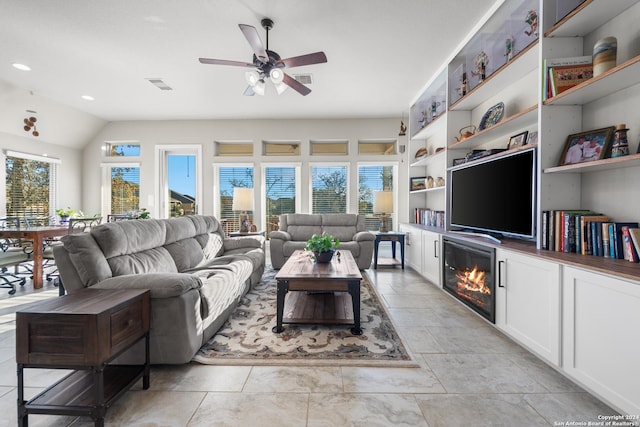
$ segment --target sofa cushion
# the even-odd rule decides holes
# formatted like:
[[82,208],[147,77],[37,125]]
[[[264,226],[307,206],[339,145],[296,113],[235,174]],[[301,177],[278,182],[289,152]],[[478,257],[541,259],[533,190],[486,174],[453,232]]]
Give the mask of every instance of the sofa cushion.
[[160,247],[165,244],[166,236],[166,226],[167,220],[132,220],[103,224],[91,230],[91,234],[99,245],[107,259],[117,256],[136,253],[150,249]]
[[322,216],[313,214],[287,214],[281,220],[281,226],[284,226],[283,230],[287,231],[291,236],[292,240],[299,241],[307,241],[315,234],[321,235],[323,231],[322,222]]
[[163,247],[159,247],[131,254],[111,257],[107,261],[111,269],[113,276],[129,274],[158,273],[177,273],[178,271],[175,263],[168,250]]
[[87,233],[68,234],[61,239],[72,263],[84,287],[90,286],[113,276],[109,265],[96,241],[94,239],[91,234]]
[[202,248],[199,242],[194,238],[188,238],[164,246],[169,253],[175,263],[178,272],[183,272],[203,262],[205,256]]
[[165,240],[162,244],[166,245],[190,238],[196,235],[196,227],[194,223],[190,218],[184,217],[177,217],[165,222],[166,233]]

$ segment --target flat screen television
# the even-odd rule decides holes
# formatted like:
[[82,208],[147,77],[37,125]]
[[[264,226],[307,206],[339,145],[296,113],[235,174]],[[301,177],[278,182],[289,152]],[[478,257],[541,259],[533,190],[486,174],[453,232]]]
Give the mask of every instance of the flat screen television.
[[451,230],[484,232],[493,235],[531,239],[535,239],[536,225],[536,148],[532,148],[485,161],[476,162],[449,170],[450,198],[449,209]]

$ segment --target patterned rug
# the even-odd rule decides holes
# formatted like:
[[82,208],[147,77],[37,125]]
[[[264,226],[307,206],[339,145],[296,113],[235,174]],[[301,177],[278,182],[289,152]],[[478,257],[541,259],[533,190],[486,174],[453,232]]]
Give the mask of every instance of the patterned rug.
[[357,336],[351,334],[349,325],[328,325],[286,324],[283,333],[273,333],[272,328],[276,323],[276,290],[275,271],[268,268],[259,284],[245,296],[230,318],[217,334],[202,347],[192,360],[201,364],[233,365],[330,365],[418,367],[417,363],[401,340],[399,335],[368,277],[364,273],[361,288],[361,326],[364,334]]

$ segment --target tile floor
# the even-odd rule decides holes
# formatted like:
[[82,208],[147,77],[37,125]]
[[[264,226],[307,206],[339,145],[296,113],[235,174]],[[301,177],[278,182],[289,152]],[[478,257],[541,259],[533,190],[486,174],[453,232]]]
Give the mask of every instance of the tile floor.
[[[554,426],[560,423],[598,421],[598,415],[613,415],[615,411],[568,380],[410,269],[395,267],[368,271],[407,344],[420,362],[421,368],[214,366],[191,364],[180,366],[153,366],[151,374],[151,389],[144,391],[139,383],[107,412],[106,426],[279,426],[339,427],[351,426]],[[14,312],[19,308],[0,288],[0,426],[17,426]],[[27,397],[33,396],[64,373],[60,371],[28,369],[25,375]],[[91,418],[31,415],[29,419],[30,426],[92,426]],[[45,293],[35,293],[28,284],[15,295],[21,299],[34,300],[45,295],[56,296],[57,289],[45,284]]]

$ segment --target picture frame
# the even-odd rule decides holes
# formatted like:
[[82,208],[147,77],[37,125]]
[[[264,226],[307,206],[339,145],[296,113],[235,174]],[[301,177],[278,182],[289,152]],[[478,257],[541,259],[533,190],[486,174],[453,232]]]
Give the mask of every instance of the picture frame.
[[604,159],[610,151],[611,141],[615,127],[612,126],[568,135],[566,143],[560,161],[560,166],[580,163]]
[[527,144],[528,131],[524,131],[524,132],[519,133],[510,137],[508,143],[507,149],[512,149],[518,146],[522,146]]
[[427,187],[426,183],[427,177],[411,177],[410,180],[410,191],[416,191],[425,190]]
[[525,144],[528,145],[533,144],[537,144],[538,140],[538,132],[536,131],[530,131],[528,134],[527,139]]

